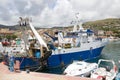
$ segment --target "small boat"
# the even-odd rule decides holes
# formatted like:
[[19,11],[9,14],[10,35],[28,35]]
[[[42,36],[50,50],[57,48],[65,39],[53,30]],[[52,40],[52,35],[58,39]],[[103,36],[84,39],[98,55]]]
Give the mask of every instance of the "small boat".
[[[92,72],[91,73],[91,78],[103,79],[102,80],[104,79],[107,80],[111,80],[115,79],[116,76],[118,72],[117,67],[115,64],[116,63],[112,60],[108,60],[100,59],[98,62],[98,68],[96,69]],[[101,67],[102,61],[103,62],[103,64],[108,63],[112,65],[110,66],[109,64],[107,67],[107,64],[105,65],[106,67]],[[102,64],[102,66],[103,66],[103,65]]]
[[90,63],[83,61],[75,61],[67,67],[64,72],[65,75],[71,76],[75,76],[86,77],[90,76],[91,71],[92,71],[97,68],[97,63]]

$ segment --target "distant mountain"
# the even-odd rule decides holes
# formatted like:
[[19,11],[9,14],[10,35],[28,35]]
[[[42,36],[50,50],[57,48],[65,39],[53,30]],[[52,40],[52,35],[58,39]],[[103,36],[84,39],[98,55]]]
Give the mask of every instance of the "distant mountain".
[[[83,24],[83,28],[84,27],[90,28],[88,27],[93,28],[99,30],[101,30],[105,28],[106,27],[108,27],[112,29],[112,28],[116,29],[120,29],[120,18],[107,18],[109,19],[99,20],[86,22]],[[18,25],[8,26],[0,24],[0,28],[9,28],[11,30],[16,30],[20,29],[20,26]],[[52,27],[52,29],[63,29],[63,27]],[[67,26],[69,27],[64,27],[65,29],[72,28],[74,27],[72,26]],[[35,27],[37,29],[45,29],[47,28],[43,28]]]
[[[119,28],[120,30],[120,18],[109,18],[107,19],[99,20],[86,22],[82,24],[83,26],[83,27],[87,28],[91,28],[99,30],[103,30],[104,28],[107,29],[105,28],[114,29],[112,28],[117,29]],[[52,27],[52,29],[63,29],[63,27]],[[73,28],[73,26],[65,26],[64,28],[66,29],[71,28]]]
[[23,27],[25,26],[14,25],[10,26],[0,24],[0,28],[9,28],[11,30],[19,30]]
[[4,25],[0,24],[0,28],[9,28],[11,30],[17,30],[18,28],[18,26],[17,25],[9,26]]
[[0,28],[7,28],[9,27],[1,24],[0,23]]

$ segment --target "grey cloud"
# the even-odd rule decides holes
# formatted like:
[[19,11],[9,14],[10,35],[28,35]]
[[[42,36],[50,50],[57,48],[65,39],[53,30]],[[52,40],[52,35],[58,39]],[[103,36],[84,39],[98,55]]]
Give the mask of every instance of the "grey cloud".
[[74,20],[75,17],[74,16],[75,13],[78,12],[80,13],[80,18],[81,18],[86,21],[88,20],[92,20],[101,19],[108,17],[120,17],[120,5],[119,7],[120,0],[9,0],[5,0],[5,3],[4,1],[0,1],[0,2],[4,2],[4,4],[1,3],[0,8],[0,19],[1,23],[3,21],[7,23],[7,21],[11,22],[14,21],[13,18],[21,16],[32,16],[35,21],[36,25],[38,23],[47,24],[45,25],[52,24],[56,24],[70,22],[70,20]]
[[25,14],[26,12],[25,13],[24,9],[27,4],[27,1],[19,0],[14,0],[14,7],[16,7],[16,8],[20,14]]
[[29,9],[25,9],[25,8],[28,4],[28,2],[26,1],[18,0],[14,0],[14,4],[16,8],[19,12],[20,14],[24,16],[25,15],[34,15],[32,16],[40,14],[42,10],[43,8],[44,10],[44,6],[42,5],[36,4],[36,3],[32,1],[28,1],[31,3],[31,7]]
[[11,19],[11,15],[9,14],[9,10],[7,8],[0,6],[0,12],[1,10],[0,14],[1,20],[5,21],[9,21]]
[[32,1],[32,5],[30,9],[26,10],[24,10],[27,14],[32,15],[39,15],[42,11],[44,8],[44,6],[37,4],[33,2]]
[[57,0],[44,0],[44,1],[48,6],[49,8],[53,9],[56,5]]

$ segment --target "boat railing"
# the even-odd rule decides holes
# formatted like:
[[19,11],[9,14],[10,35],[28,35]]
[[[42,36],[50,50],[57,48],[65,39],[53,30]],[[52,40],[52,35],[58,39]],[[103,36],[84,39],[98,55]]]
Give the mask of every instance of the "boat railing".
[[112,60],[110,60],[100,59],[98,62],[98,67],[100,67],[100,64],[103,62],[108,62],[112,64],[113,67],[115,64],[116,63]]

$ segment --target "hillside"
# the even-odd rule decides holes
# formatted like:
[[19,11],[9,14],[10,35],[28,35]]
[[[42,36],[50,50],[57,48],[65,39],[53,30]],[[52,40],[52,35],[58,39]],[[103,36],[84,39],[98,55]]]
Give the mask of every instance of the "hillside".
[[[116,30],[120,30],[120,18],[108,18],[110,19],[99,20],[87,22],[83,24],[83,28],[84,27],[90,28],[89,27],[93,29],[99,30],[103,30],[107,31],[108,30],[113,30],[111,31]],[[1,25],[0,23],[0,28],[10,28],[8,29],[13,30],[19,29],[21,28],[17,25],[9,26]],[[52,29],[63,29],[63,27],[52,27]],[[64,27],[65,29],[72,28],[72,26],[68,27]],[[38,29],[42,29],[44,28],[40,28],[36,27]],[[46,29],[46,28],[45,27],[45,29]]]
[[107,29],[111,30],[115,29],[113,30],[120,29],[120,18],[110,18],[108,19],[100,20],[87,22],[82,25],[86,27],[87,27],[91,26],[89,27],[94,28],[100,30],[107,30]]
[[0,28],[9,28],[11,30],[17,30],[19,28],[16,26],[8,26],[0,24]]

